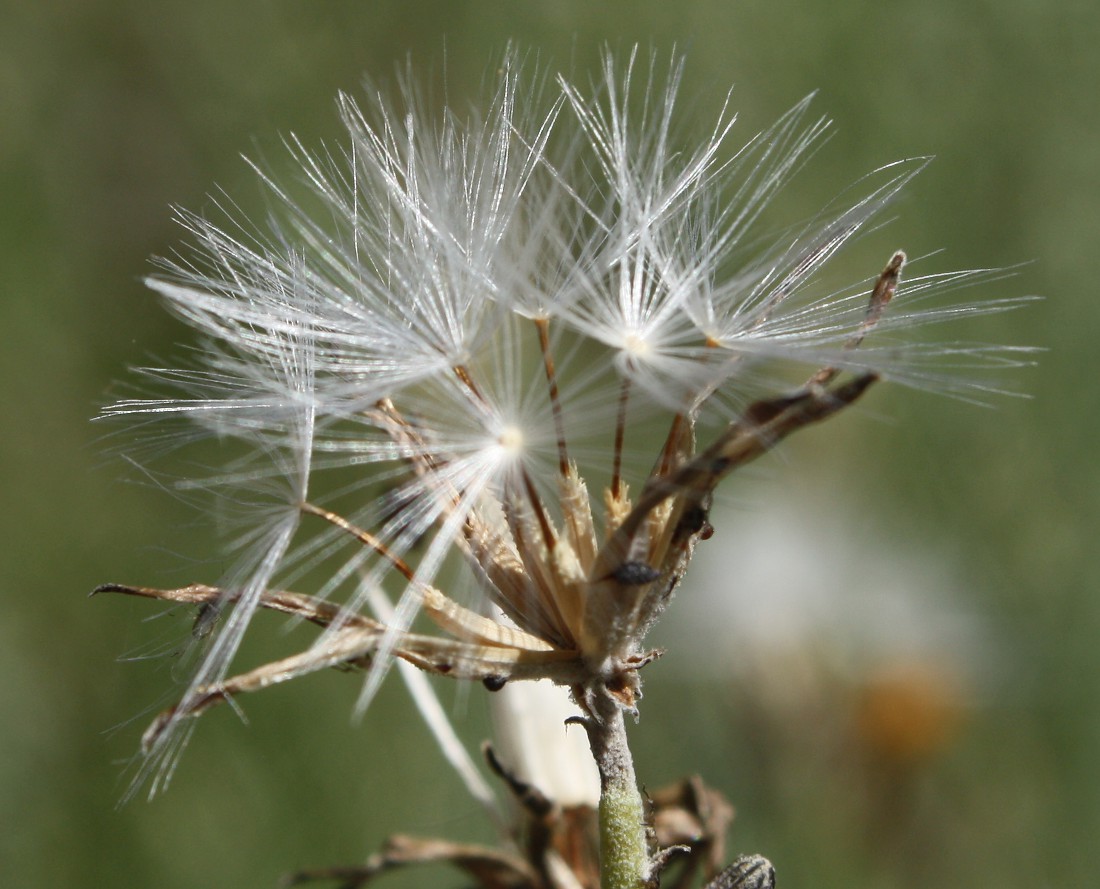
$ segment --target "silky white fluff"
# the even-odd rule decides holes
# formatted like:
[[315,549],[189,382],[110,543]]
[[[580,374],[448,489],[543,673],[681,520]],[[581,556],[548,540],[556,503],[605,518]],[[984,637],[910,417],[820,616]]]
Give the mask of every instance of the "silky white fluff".
[[[907,347],[902,334],[919,325],[1008,308],[1012,301],[923,307],[924,296],[990,273],[967,272],[921,278],[902,289],[867,347],[848,352],[841,348],[863,321],[869,276],[845,292],[814,291],[815,274],[886,205],[925,163],[922,158],[883,167],[808,224],[778,233],[760,230],[760,213],[819,144],[829,125],[801,102],[769,129],[741,143],[727,100],[695,139],[675,112],[684,63],[634,52],[621,59],[610,51],[591,86],[556,77],[509,51],[495,73],[484,108],[431,114],[409,76],[393,100],[373,89],[362,106],[344,94],[337,104],[348,135],[341,147],[312,152],[292,137],[287,146],[310,192],[304,197],[257,169],[275,207],[264,228],[233,216],[219,223],[181,211],[194,248],[147,282],[202,338],[189,367],[143,370],[157,397],[120,400],[104,413],[136,421],[157,449],[170,440],[154,423],[184,420],[180,444],[209,436],[227,446],[228,464],[183,484],[218,491],[245,525],[231,541],[237,555],[223,585],[240,593],[223,618],[189,687],[192,691],[226,676],[262,590],[325,571],[320,593],[360,610],[378,585],[400,595],[406,583],[371,549],[352,549],[338,530],[300,515],[307,493],[371,531],[392,556],[411,561],[419,583],[431,583],[444,572],[467,515],[510,486],[530,483],[552,503],[564,441],[585,478],[608,478],[614,418],[629,398],[631,424],[677,413],[699,422],[728,422],[747,401],[768,391],[776,365],[874,370],[905,383],[964,391],[975,382],[942,364],[1011,364],[1014,352],[956,343]],[[150,751],[150,767],[170,775],[183,733],[164,732]],[[415,617],[416,596],[400,598],[393,626],[406,629]],[[557,403],[547,397],[546,353],[556,360]],[[432,472],[411,471],[409,459],[430,457]],[[380,657],[370,679],[371,692],[385,669]],[[397,434],[389,404],[401,411]]]

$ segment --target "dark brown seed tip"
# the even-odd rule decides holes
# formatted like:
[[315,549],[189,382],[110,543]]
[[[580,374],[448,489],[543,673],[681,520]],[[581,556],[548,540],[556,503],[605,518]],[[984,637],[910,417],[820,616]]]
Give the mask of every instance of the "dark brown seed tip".
[[127,592],[130,588],[120,584],[110,583],[104,583],[93,589],[88,595],[91,597],[101,593],[110,592]]
[[612,574],[616,581],[625,586],[639,586],[651,583],[660,577],[661,572],[646,563],[638,561],[628,561],[621,564]]

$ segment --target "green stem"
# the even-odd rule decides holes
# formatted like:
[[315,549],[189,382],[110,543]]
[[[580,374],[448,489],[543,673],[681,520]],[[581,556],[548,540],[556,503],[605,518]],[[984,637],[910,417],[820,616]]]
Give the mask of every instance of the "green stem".
[[648,877],[650,868],[643,801],[638,789],[631,754],[628,746],[622,709],[608,696],[599,708],[600,712],[586,724],[592,751],[601,776],[601,796],[599,808],[601,889],[643,889],[649,885]]

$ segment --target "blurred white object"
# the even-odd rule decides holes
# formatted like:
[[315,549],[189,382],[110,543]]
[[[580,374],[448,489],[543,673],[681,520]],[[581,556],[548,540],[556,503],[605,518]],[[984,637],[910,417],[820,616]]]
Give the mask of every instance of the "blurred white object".
[[750,673],[755,678],[773,675],[776,664],[783,664],[786,675],[777,684],[790,690],[792,673],[824,669],[855,683],[885,663],[901,660],[942,664],[973,679],[990,655],[988,631],[978,613],[966,609],[966,598],[947,558],[917,539],[896,540],[869,530],[874,524],[866,515],[838,513],[835,504],[814,503],[803,491],[799,498],[772,497],[743,510],[716,507],[713,511],[714,539],[697,547],[693,575],[681,592],[676,606],[678,621],[669,621],[669,629],[690,638],[694,647],[709,654],[689,659],[691,671],[710,670],[719,675]]
[[585,805],[597,807],[600,796],[600,781],[585,732],[580,726],[566,726],[566,719],[580,714],[565,688],[542,680],[509,683],[491,696],[495,749],[501,762],[518,779],[533,786],[554,802],[564,806]]

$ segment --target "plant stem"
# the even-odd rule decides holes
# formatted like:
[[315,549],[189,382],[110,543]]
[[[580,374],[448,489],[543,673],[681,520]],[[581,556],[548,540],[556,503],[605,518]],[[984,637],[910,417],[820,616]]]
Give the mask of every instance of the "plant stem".
[[627,741],[623,711],[609,695],[599,702],[598,713],[585,723],[591,747],[601,777],[601,793],[599,811],[601,889],[642,889],[649,885],[649,859],[643,801],[638,789],[631,755]]

